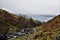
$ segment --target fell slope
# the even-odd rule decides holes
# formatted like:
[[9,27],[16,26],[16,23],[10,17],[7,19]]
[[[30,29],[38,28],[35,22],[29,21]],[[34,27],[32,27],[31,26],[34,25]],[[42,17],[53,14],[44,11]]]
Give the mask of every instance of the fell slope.
[[18,16],[11,13],[5,10],[0,9],[0,33],[2,34],[6,34],[8,32],[9,33],[13,33],[19,31],[20,31],[20,29],[24,28],[22,29],[27,28],[38,26],[41,25],[41,22],[36,21],[31,18],[27,18],[24,16]]
[[7,31],[11,29],[9,28],[15,29],[18,27],[15,27],[16,21],[18,17],[18,16],[15,15],[8,12],[4,10],[0,9],[0,33],[2,34],[6,34],[4,33],[9,32]]
[[[37,28],[37,30],[32,36],[30,40],[56,40],[56,36],[60,33],[60,15],[59,15],[55,17],[44,24]],[[38,28],[39,28],[39,29],[38,30]]]
[[[60,15],[57,16],[45,23],[40,26],[36,27],[35,26],[36,32],[27,36],[26,35],[19,38],[15,38],[11,39],[13,40],[17,39],[15,40],[60,40],[58,33],[59,35],[60,33]],[[58,39],[57,39],[57,35],[58,35]]]

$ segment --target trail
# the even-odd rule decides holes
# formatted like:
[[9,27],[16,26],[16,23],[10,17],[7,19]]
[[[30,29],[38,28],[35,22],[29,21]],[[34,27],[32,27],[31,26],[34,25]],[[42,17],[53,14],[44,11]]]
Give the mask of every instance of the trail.
[[27,38],[26,40],[31,40],[31,38],[32,34],[30,34]]

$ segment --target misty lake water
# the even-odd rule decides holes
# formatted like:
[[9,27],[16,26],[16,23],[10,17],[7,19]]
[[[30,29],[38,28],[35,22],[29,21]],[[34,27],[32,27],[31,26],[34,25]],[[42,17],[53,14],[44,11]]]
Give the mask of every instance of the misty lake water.
[[45,22],[53,18],[54,18],[55,15],[28,15],[31,17],[35,20],[38,20],[42,22]]

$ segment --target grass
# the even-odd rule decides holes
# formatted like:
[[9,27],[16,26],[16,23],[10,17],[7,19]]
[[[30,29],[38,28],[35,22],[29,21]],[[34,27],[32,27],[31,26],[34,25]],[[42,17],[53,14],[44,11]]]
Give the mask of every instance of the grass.
[[26,39],[28,35],[24,35],[24,36],[16,38],[9,39],[12,40],[26,40]]
[[[56,40],[56,36],[59,32],[60,34],[60,28],[50,30],[52,31],[50,32],[44,32],[42,31],[46,29],[42,27],[42,26],[40,27],[35,27],[37,31],[33,34],[30,36],[32,38],[29,40]],[[18,38],[14,38],[11,40],[27,40],[27,36],[28,38],[29,36],[30,35],[25,35],[23,36]],[[58,30],[57,31],[57,29],[58,29]],[[41,33],[42,33],[42,34],[41,35]]]

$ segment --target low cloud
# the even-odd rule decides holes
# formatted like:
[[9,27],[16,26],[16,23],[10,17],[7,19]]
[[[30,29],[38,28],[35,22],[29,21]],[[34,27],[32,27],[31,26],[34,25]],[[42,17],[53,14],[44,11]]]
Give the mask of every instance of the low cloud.
[[53,15],[60,14],[60,11],[59,0],[0,0],[0,7],[3,8],[4,8],[11,11],[12,12],[16,13],[29,14],[40,15],[44,14],[49,15]]

